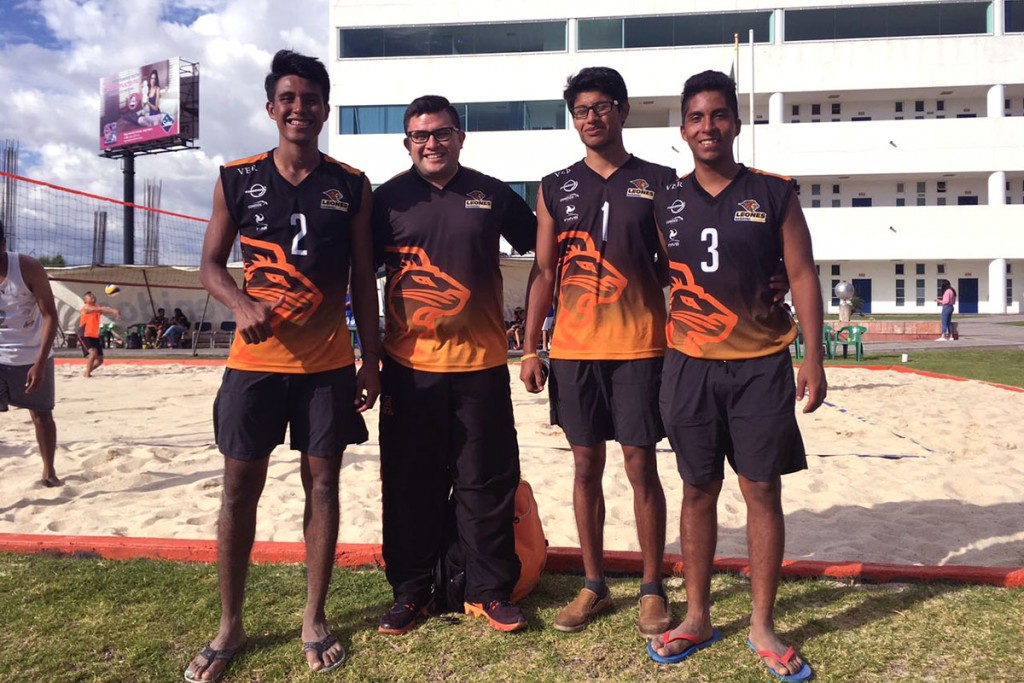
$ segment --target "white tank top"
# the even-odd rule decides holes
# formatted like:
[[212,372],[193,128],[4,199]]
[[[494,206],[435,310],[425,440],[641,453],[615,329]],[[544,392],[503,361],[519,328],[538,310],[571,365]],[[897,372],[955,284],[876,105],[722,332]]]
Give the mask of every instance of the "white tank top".
[[24,282],[21,271],[19,255],[14,252],[7,252],[8,267],[6,279],[0,285],[0,365],[31,365],[37,361],[41,344],[42,318],[34,295]]

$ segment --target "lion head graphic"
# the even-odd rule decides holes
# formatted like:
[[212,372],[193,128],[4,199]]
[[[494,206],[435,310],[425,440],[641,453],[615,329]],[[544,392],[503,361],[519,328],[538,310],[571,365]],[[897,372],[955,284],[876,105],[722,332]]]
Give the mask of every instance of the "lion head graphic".
[[404,320],[407,326],[436,330],[439,319],[456,315],[464,309],[470,297],[470,291],[458,281],[432,264],[426,252],[418,247],[387,247],[388,290],[386,294],[390,311],[404,311],[404,315],[395,316],[400,320]]
[[755,200],[751,199],[747,199],[743,201],[738,203],[745,211],[750,212],[756,212],[760,208],[760,204]]
[[612,264],[605,260],[588,233],[580,231],[570,231],[559,236],[559,242],[565,243],[560,261],[561,271],[559,298],[559,309],[564,312],[564,324],[573,327],[583,327],[593,322],[597,306],[613,303],[622,296],[628,281]]
[[317,286],[288,262],[281,245],[241,236],[241,243],[249,248],[244,250],[244,264],[245,291],[253,298],[266,301],[276,301],[283,297],[283,303],[275,308],[275,313],[284,319],[300,324],[309,318],[322,303],[323,295]]
[[667,337],[680,345],[680,350],[688,355],[701,356],[701,346],[723,341],[731,334],[737,323],[739,317],[694,282],[692,272],[685,264],[670,262],[671,276],[669,315],[667,330]]

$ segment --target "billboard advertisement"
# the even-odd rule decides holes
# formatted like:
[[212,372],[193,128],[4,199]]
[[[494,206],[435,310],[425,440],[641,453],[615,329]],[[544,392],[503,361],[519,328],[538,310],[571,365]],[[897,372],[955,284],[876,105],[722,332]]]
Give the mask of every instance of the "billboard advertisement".
[[166,143],[175,144],[194,139],[198,114],[198,72],[195,65],[175,57],[123,71],[100,79],[101,110],[100,115],[100,151],[105,152],[121,148],[158,148]]

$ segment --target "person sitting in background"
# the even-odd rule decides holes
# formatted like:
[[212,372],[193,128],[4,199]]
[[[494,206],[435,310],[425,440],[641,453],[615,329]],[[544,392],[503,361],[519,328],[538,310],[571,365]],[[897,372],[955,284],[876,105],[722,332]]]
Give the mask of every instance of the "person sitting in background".
[[524,317],[524,310],[521,306],[514,309],[514,319],[506,323],[507,327],[506,332],[510,348],[515,349],[522,349],[523,331],[525,322]]
[[165,314],[165,308],[158,308],[155,315],[146,325],[144,333],[144,348],[156,348],[163,335],[163,333],[169,322]]
[[190,326],[189,320],[180,308],[175,308],[169,325],[162,335],[162,337],[165,347],[170,348],[179,348],[182,336],[187,332]]

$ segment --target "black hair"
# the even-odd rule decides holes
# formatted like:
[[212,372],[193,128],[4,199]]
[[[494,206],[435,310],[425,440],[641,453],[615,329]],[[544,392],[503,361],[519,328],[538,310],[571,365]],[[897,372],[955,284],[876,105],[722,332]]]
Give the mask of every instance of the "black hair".
[[160,81],[158,72],[155,69],[151,70],[151,71],[147,80],[148,82],[154,76],[156,76],[156,86],[160,88]]
[[426,95],[414,99],[408,106],[405,111],[403,119],[403,128],[407,130],[410,119],[421,115],[439,113],[445,112],[450,116],[456,128],[461,129],[460,117],[457,111],[445,97],[434,95]]
[[324,103],[329,103],[330,81],[326,66],[316,58],[303,55],[290,50],[280,50],[274,56],[270,70],[265,79],[265,89],[268,102],[273,102],[278,81],[285,76],[294,75],[319,84],[321,88]]
[[681,99],[681,113],[684,118],[691,99],[701,92],[716,91],[721,93],[727,105],[737,120],[739,119],[738,103],[735,80],[723,73],[718,71],[709,70],[691,76],[685,83]]
[[5,240],[5,232],[4,225],[2,219],[0,219],[0,242],[4,242]]
[[618,102],[620,110],[628,101],[628,95],[625,81],[617,71],[609,67],[586,67],[568,78],[563,94],[567,107],[571,110],[579,94],[583,92],[600,92],[611,97]]

